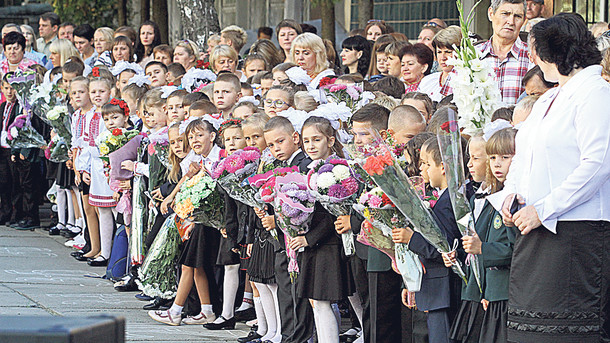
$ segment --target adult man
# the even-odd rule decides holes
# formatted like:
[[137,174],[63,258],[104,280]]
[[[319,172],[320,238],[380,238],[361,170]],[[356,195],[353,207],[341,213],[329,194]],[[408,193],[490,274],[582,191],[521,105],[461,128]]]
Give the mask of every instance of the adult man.
[[60,19],[58,15],[52,12],[47,12],[42,15],[39,20],[39,32],[40,38],[36,40],[38,51],[45,54],[48,57],[50,57],[50,52],[49,48],[51,43],[57,39],[58,30],[60,23]]
[[488,10],[488,17],[492,24],[493,30],[493,34],[489,41],[479,46],[483,59],[491,59],[501,93],[503,102],[509,105],[516,103],[520,95],[524,90],[522,83],[523,77],[532,66],[528,56],[527,44],[522,41],[519,37],[520,30],[525,20],[526,4],[524,0],[492,0],[491,5]]
[[544,1],[545,0],[527,0],[526,3],[527,7],[526,12],[526,17],[528,20],[536,18],[543,17],[543,13],[545,8]]
[[58,37],[61,39],[67,39],[72,42],[73,42],[74,38],[73,33],[74,33],[75,25],[69,22],[64,22],[59,26],[58,33]]
[[93,67],[98,55],[93,46],[93,39],[95,31],[89,24],[83,24],[78,26],[74,30],[74,44],[77,49],[81,55],[81,57],[85,64]]

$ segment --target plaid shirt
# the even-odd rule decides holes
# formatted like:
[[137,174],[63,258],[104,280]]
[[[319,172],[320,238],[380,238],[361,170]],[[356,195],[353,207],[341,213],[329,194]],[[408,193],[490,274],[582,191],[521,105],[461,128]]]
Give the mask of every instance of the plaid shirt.
[[517,38],[506,58],[502,60],[493,52],[492,39],[480,45],[479,48],[482,54],[482,59],[491,58],[493,61],[493,67],[496,74],[496,79],[499,85],[503,102],[508,105],[516,103],[519,97],[525,90],[522,84],[522,79],[527,72],[533,65],[529,60],[527,44]]

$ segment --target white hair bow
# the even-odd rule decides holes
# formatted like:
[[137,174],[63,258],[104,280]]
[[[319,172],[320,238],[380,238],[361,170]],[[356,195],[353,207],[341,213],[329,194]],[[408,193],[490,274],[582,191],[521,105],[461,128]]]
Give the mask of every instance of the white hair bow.
[[151,85],[151,81],[150,80],[146,75],[142,74],[136,74],[128,80],[127,85],[134,84],[135,84],[139,87],[143,87],[145,85]]
[[249,102],[255,105],[255,106],[259,106],[260,103],[259,100],[257,100],[255,96],[243,96],[238,100],[238,104],[244,102]]
[[202,69],[192,68],[183,75],[181,83],[183,88],[189,92],[192,92],[198,88],[202,85],[206,85],[210,83],[215,81],[217,76],[211,71],[207,69]]
[[135,72],[137,74],[144,74],[144,71],[140,65],[136,63],[132,63],[124,61],[119,61],[115,63],[115,65],[111,68],[111,72],[115,77],[119,75],[124,71],[127,70],[131,70]]
[[484,132],[483,137],[485,141],[488,141],[491,137],[494,134],[499,131],[506,128],[513,128],[513,126],[507,120],[501,119],[499,119],[492,122],[487,123],[484,128],[483,131]]
[[298,66],[294,66],[285,71],[286,74],[290,80],[294,83],[298,85],[302,84],[307,86],[311,81],[311,78],[304,69]]

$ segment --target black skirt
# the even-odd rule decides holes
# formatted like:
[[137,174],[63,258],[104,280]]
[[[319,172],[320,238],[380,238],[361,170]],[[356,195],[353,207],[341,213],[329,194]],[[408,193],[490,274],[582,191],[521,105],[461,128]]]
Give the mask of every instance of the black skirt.
[[71,187],[74,183],[75,176],[74,171],[68,169],[65,163],[60,163],[57,167],[56,182],[58,186],[64,189],[67,189]]
[[240,256],[236,253],[231,250],[233,247],[230,240],[221,236],[220,240],[220,244],[218,252],[218,256],[216,262],[216,264],[220,266],[240,264]]
[[259,235],[256,235],[248,265],[247,271],[249,276],[249,281],[266,284],[276,284],[274,267],[275,261],[275,252],[271,240],[275,239],[270,236],[267,238],[260,238]]
[[342,258],[343,250],[342,245],[336,244],[324,244],[311,248],[305,248],[304,251],[297,254],[297,258],[299,262],[299,273],[296,283],[296,293],[298,297],[324,301],[339,301],[346,298],[350,295],[348,292],[348,278],[347,265]]
[[525,236],[518,236],[515,242],[510,277],[508,311],[508,341],[549,343],[568,342],[600,342],[603,338],[610,339],[610,317],[610,222],[562,222],[557,223],[557,235],[543,227],[537,228]]
[[450,332],[450,338],[453,340],[459,341],[463,343],[494,342],[497,341],[479,341],[483,319],[485,315],[485,311],[481,303],[473,301],[463,300],[461,303],[460,308],[453,322]]
[[220,234],[217,229],[196,224],[191,234],[191,236],[187,241],[179,260],[180,264],[195,268],[207,267],[214,266],[217,258],[220,239]]
[[480,342],[507,342],[507,307],[508,301],[504,300],[502,301],[496,301],[490,302],[488,307],[484,314],[483,323],[481,327]]

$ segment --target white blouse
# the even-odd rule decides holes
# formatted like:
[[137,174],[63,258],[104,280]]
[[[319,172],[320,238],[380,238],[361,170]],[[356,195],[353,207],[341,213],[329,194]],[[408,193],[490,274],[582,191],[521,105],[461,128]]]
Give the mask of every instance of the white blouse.
[[512,161],[505,185],[504,193],[519,193],[525,198],[526,204],[534,206],[543,225],[555,234],[557,221],[580,221],[584,220],[599,221],[610,221],[610,108],[607,102],[610,97],[610,85],[601,78],[601,66],[596,65],[585,68],[570,79],[564,86],[547,91],[535,104],[529,117],[523,124],[516,137],[516,154]]

